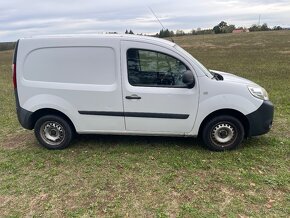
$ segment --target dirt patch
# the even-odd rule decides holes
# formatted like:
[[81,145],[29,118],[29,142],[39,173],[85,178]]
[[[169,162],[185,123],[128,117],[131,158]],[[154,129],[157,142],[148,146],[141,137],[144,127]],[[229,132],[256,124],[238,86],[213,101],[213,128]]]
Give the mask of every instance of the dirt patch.
[[22,147],[24,147],[28,142],[33,141],[34,141],[33,134],[32,134],[28,132],[23,132],[25,133],[21,133],[14,135],[9,135],[2,140],[2,142],[0,142],[0,147],[5,148],[12,149]]
[[5,207],[5,206],[12,198],[8,196],[1,196],[0,194],[0,207]]
[[11,196],[0,195],[0,214],[3,214],[1,215],[0,216],[3,217],[8,217],[9,215],[8,209],[7,211],[6,208],[9,208],[10,205],[12,200],[13,200],[13,197]]
[[229,48],[242,46],[244,44],[240,43],[232,43],[227,46]]
[[235,195],[237,194],[232,191],[234,190],[229,190],[229,189],[225,187],[221,187],[221,193],[225,196],[223,197],[224,199],[223,203],[222,201],[221,204],[220,209],[219,209],[221,213],[223,213],[227,206],[230,205],[231,201],[233,200]]
[[259,42],[256,42],[251,44],[254,46],[265,46],[265,43]]
[[182,44],[180,45],[184,48],[217,48],[217,46],[211,43],[201,42],[200,41],[197,45],[197,43],[189,44]]
[[279,53],[284,54],[290,54],[290,50],[285,50],[287,51],[279,51]]

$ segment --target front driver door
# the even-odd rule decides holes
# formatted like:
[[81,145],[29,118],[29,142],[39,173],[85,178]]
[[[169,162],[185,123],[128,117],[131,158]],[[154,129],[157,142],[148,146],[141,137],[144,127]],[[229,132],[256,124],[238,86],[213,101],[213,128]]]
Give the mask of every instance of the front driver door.
[[122,84],[124,108],[126,131],[133,132],[168,134],[182,134],[190,132],[193,128],[198,106],[198,85],[196,81],[194,88],[188,88],[182,81],[183,73],[188,70],[194,71],[187,61],[175,52],[168,49],[150,44],[138,42],[122,41],[121,44],[122,80]]

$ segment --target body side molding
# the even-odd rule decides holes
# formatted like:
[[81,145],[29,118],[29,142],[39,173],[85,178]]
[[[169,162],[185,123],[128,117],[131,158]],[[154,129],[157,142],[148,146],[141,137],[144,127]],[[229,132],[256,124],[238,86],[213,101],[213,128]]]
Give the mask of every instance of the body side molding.
[[190,116],[187,114],[180,114],[162,113],[153,113],[135,112],[124,112],[106,111],[79,111],[78,110],[79,114],[86,115],[92,115],[111,116],[120,116],[131,117],[135,117],[154,118],[158,118],[175,119],[186,119]]

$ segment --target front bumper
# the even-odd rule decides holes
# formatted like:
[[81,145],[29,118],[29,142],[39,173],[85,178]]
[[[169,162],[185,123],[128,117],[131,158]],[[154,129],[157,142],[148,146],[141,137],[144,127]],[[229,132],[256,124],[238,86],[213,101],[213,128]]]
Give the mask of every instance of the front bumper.
[[273,120],[274,111],[274,107],[271,101],[264,101],[260,107],[255,111],[245,116],[248,118],[249,126],[248,136],[254,136],[261,135],[267,133],[271,129]]

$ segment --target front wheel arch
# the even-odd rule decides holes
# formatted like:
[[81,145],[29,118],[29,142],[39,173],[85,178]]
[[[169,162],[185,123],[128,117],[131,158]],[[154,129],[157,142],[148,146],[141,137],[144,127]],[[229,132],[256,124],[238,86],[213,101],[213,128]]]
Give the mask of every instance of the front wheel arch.
[[201,136],[204,128],[207,123],[214,118],[218,116],[227,115],[232,116],[239,120],[242,124],[244,128],[245,132],[245,138],[248,137],[249,131],[249,122],[246,116],[240,112],[236,110],[232,109],[221,109],[216,111],[215,111],[211,113],[207,116],[204,119],[201,124],[199,128],[198,135]]

